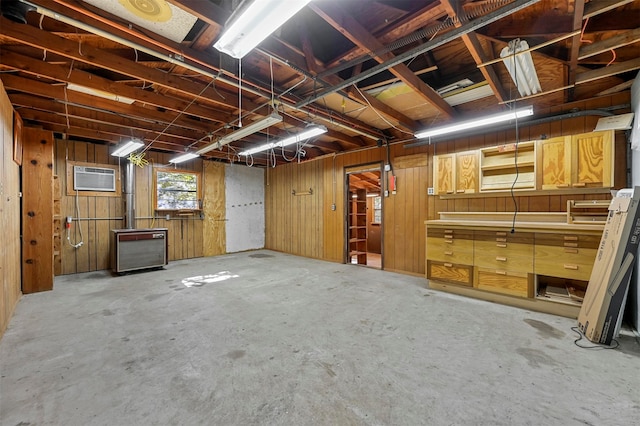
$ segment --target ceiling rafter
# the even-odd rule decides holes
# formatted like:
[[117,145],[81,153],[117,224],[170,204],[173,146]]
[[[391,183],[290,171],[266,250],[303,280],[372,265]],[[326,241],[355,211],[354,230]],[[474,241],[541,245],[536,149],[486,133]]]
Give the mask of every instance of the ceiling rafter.
[[[353,43],[371,52],[375,52],[381,50],[384,46],[359,23],[353,18],[337,3],[322,3],[321,5],[311,4],[310,8],[346,37]],[[456,111],[447,103],[442,99],[438,93],[420,79],[404,64],[398,64],[388,69],[442,113],[448,117],[453,117],[457,115]],[[374,55],[374,59],[381,64],[394,58],[392,53],[388,52]]]

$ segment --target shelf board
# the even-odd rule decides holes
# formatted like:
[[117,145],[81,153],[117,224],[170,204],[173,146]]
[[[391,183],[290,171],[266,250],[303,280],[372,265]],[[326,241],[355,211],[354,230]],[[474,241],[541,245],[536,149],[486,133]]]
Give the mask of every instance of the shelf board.
[[352,238],[348,241],[351,243],[360,242],[365,242],[368,240],[365,238]]
[[[486,165],[481,167],[482,172],[483,171],[505,170],[516,169],[516,164],[512,161],[510,163],[500,164]],[[530,167],[535,167],[535,161],[524,161],[517,164],[518,169]]]

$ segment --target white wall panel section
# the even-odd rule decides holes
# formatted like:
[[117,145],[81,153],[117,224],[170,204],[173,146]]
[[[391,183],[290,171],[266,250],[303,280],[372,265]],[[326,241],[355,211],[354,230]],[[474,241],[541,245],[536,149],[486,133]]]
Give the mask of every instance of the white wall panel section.
[[226,249],[227,253],[264,248],[265,243],[264,168],[248,167],[236,164],[225,166],[226,223]]

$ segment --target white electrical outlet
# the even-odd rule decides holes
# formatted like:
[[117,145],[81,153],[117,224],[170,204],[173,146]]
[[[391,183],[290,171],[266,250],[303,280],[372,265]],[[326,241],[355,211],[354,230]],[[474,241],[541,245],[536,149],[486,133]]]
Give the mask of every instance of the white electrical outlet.
[[428,195],[433,195],[435,194],[434,187],[428,187],[427,191]]

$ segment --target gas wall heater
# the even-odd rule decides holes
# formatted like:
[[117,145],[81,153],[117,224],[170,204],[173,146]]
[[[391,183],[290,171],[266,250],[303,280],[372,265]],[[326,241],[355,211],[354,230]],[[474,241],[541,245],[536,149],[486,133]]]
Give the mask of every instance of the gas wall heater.
[[89,191],[95,191],[116,192],[116,169],[94,167],[74,166],[74,173],[73,186],[74,190]]
[[111,253],[111,264],[112,270],[116,273],[121,273],[136,270],[154,268],[161,268],[168,263],[167,251],[168,245],[167,228],[153,228],[151,229],[122,229],[112,230]]

